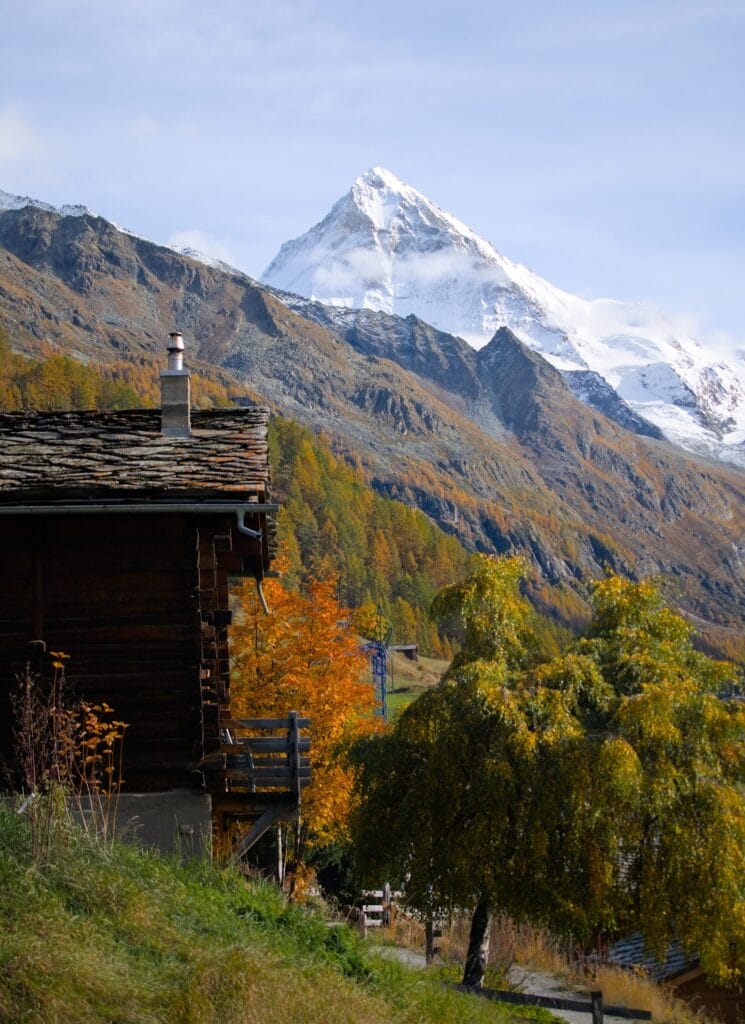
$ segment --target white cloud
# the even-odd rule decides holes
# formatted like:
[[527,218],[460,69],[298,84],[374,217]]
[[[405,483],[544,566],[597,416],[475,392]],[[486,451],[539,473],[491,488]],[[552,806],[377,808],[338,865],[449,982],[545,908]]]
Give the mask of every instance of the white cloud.
[[41,156],[43,148],[41,141],[33,125],[28,117],[24,115],[20,109],[10,103],[0,108],[0,168],[13,164],[17,164],[32,160]]
[[376,251],[372,252],[366,249],[361,249],[342,254],[341,258],[317,267],[314,274],[314,286],[320,294],[332,294],[339,297],[356,295],[360,288],[360,282],[377,282],[381,277],[385,279],[386,267],[384,257]]
[[228,249],[219,241],[209,236],[199,228],[191,228],[176,231],[171,235],[166,244],[171,247],[179,250],[192,249],[207,257],[233,265],[235,261]]

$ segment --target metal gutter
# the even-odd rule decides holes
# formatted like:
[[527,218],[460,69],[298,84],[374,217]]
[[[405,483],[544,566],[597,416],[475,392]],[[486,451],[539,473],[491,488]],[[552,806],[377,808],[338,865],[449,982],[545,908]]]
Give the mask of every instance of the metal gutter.
[[72,504],[68,503],[12,505],[0,505],[0,515],[48,515],[53,513],[68,514],[102,514],[125,513],[143,514],[148,513],[165,514],[175,512],[200,515],[219,514],[236,514],[275,513],[279,511],[280,506],[274,503],[226,502],[154,502]]
[[[66,515],[71,514],[143,514],[147,513],[162,514],[182,513],[199,515],[220,514],[235,514],[237,528],[240,533],[257,540],[262,539],[262,531],[250,528],[245,525],[245,516],[259,513],[278,512],[279,504],[242,502],[229,503],[217,502],[153,502],[140,503],[109,503],[26,505],[0,506],[0,515],[49,515],[54,513]],[[261,604],[266,608],[266,602],[260,593]]]

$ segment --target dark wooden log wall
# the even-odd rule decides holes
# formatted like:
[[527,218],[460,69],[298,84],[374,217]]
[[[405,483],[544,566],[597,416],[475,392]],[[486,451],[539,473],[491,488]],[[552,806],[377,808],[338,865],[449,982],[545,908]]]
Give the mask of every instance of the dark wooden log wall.
[[205,756],[215,755],[220,750],[219,729],[219,714],[227,705],[229,685],[229,649],[228,644],[229,598],[227,573],[221,569],[220,560],[232,550],[232,536],[231,523],[217,517],[211,517],[200,522],[199,539],[199,582],[201,625],[201,657],[200,668],[202,691],[202,748]]
[[213,784],[220,777],[214,773],[215,757],[221,762],[220,728],[222,719],[230,716],[230,665],[229,628],[232,617],[229,592],[231,579],[249,576],[262,577],[264,565],[268,563],[266,519],[257,515],[247,517],[247,525],[263,531],[261,541],[237,533],[234,520],[226,517],[199,517],[199,583],[202,656],[200,666],[202,685],[202,750],[213,771],[206,774],[211,782],[207,787],[213,794],[225,790]]
[[201,516],[172,514],[18,516],[0,517],[0,766],[12,762],[12,728],[9,698],[31,654],[30,641],[43,639],[47,651],[65,651],[68,678],[77,695],[93,702],[105,700],[128,726],[124,750],[124,787],[132,792],[202,785],[201,758],[220,751],[219,714],[229,714],[229,577],[262,573],[267,544],[264,517],[247,517],[248,525],[264,528],[261,542],[238,534],[231,514]]
[[723,1024],[740,1024],[745,1018],[745,993],[716,987],[708,983],[700,971],[691,978],[680,983],[674,980],[671,984],[676,995],[684,1000],[695,1009],[702,1011],[713,1020],[719,1021]]
[[106,700],[129,726],[125,746],[125,780],[128,790],[158,790],[201,782],[192,766],[201,755],[202,723],[200,668],[202,660],[198,557],[199,535],[197,517],[148,515],[134,516],[61,515],[53,517],[2,517],[0,527],[0,759],[9,759],[12,746],[8,695],[16,685],[14,677],[28,659],[29,641],[42,638],[49,650],[63,650],[70,656],[66,672],[78,695],[93,701]]

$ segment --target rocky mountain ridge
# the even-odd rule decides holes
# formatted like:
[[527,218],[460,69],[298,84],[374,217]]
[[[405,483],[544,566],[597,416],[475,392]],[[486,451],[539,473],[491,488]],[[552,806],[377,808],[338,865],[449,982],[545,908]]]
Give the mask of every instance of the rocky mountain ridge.
[[[484,349],[475,350],[460,338],[438,330],[411,314],[405,318],[383,312],[330,306],[276,290],[282,302],[303,316],[320,324],[362,352],[388,358],[434,384],[438,384],[472,402],[474,415],[478,418],[477,407],[484,387],[478,380],[485,369]],[[640,435],[663,439],[663,434],[659,429],[635,413],[600,376],[592,371],[564,371],[562,375],[573,394],[585,403],[625,428]]]

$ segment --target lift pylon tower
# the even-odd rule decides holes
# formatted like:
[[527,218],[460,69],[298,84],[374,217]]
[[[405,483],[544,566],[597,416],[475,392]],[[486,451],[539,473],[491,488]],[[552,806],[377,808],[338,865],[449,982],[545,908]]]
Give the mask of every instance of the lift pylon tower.
[[372,674],[376,701],[375,714],[387,721],[387,706],[386,708],[388,644],[382,640],[371,640],[363,645],[362,650],[371,657]]

